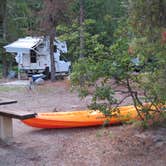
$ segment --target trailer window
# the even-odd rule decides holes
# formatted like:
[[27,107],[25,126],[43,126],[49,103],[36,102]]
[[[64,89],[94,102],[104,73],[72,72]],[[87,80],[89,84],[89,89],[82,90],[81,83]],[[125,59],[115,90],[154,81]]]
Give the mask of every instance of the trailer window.
[[36,63],[37,61],[37,55],[35,51],[33,50],[31,50],[30,53],[30,63]]

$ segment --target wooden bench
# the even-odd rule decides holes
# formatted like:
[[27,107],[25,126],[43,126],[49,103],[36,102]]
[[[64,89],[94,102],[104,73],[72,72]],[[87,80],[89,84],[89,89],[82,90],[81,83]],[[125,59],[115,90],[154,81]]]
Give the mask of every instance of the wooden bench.
[[[0,138],[3,139],[9,138],[13,136],[13,125],[12,120],[13,118],[21,120],[35,117],[36,113],[31,113],[27,111],[22,111],[6,110],[7,109],[3,110],[2,109],[1,107],[0,114]],[[5,99],[0,99],[0,105],[16,103],[18,101],[7,99],[3,100]]]
[[6,98],[2,97],[4,98],[0,97],[0,105],[4,105],[16,103],[18,102],[15,100],[10,99]]
[[13,136],[13,127],[12,118],[18,119],[21,120],[35,117],[36,113],[32,113],[25,111],[18,111],[0,110],[0,138],[3,139],[9,138]]

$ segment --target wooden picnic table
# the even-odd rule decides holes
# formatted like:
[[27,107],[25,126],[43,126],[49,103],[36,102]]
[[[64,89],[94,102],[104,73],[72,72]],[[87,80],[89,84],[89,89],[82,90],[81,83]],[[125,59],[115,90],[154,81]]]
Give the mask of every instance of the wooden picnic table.
[[5,105],[10,104],[17,103],[17,101],[12,99],[5,98],[3,97],[4,98],[0,97],[0,105]]
[[[12,120],[13,118],[22,120],[25,119],[35,117],[36,114],[35,113],[31,113],[27,111],[21,111],[9,110],[5,108],[6,109],[0,109],[0,138],[3,139],[9,138],[13,136],[13,125]],[[12,99],[5,98],[1,98],[0,96],[0,105],[6,105],[10,104],[17,103],[17,101]]]

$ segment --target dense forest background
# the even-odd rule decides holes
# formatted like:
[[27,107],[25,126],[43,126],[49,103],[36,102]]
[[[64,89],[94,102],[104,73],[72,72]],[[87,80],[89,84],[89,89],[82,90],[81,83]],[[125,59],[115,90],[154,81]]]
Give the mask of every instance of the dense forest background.
[[[6,76],[9,69],[13,67],[14,62],[11,57],[4,52],[3,47],[4,45],[24,36],[54,35],[67,42],[68,48],[68,52],[65,58],[72,61],[73,67],[71,78],[73,85],[77,87],[82,97],[89,94],[89,87],[95,87],[91,108],[98,109],[106,113],[112,108],[112,104],[118,104],[122,102],[114,97],[114,90],[109,82],[113,78],[120,84],[124,84],[128,91],[124,93],[129,93],[133,100],[134,104],[137,108],[138,113],[144,112],[146,116],[139,116],[143,119],[152,118],[148,111],[151,107],[145,108],[142,102],[151,102],[158,112],[162,110],[156,106],[160,103],[165,104],[166,98],[165,91],[166,93],[166,57],[165,53],[166,49],[166,0],[80,0],[46,0],[2,0],[0,8],[0,64],[2,76]],[[98,104],[98,100],[103,101]],[[141,96],[139,95],[141,91]]]

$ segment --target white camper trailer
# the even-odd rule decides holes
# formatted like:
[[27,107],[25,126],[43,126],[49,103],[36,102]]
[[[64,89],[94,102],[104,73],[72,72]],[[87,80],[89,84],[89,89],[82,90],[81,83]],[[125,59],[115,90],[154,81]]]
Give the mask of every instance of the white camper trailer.
[[[36,73],[42,73],[46,71],[47,75],[50,71],[51,73],[50,53],[49,42],[48,38],[40,37],[25,37],[27,38],[22,38],[8,45],[7,45],[3,47],[7,50],[5,51],[8,52],[12,53],[15,57],[16,61],[18,64],[18,68],[20,72],[25,72],[30,75]],[[71,63],[60,60],[60,55],[61,57],[62,53],[67,53],[67,47],[66,42],[62,42],[55,38],[54,45],[56,49],[55,48],[54,56],[56,72],[56,75],[63,75],[68,74],[70,69]]]

